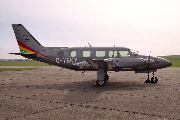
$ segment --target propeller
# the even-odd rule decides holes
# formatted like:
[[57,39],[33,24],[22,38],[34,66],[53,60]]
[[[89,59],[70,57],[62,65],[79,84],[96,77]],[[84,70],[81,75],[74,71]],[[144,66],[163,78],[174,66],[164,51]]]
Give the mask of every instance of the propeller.
[[150,61],[150,56],[149,54],[148,61],[148,65],[147,63],[148,67],[148,81],[149,79],[149,74],[150,66],[149,68],[150,64],[149,65]]
[[146,60],[145,58],[145,64],[149,66],[150,65],[154,64],[156,62],[154,60],[150,59],[150,54],[147,58]]
[[145,82],[145,83],[149,83],[150,82],[149,78],[150,66],[151,65],[155,63],[155,61],[151,59],[150,58],[150,54],[145,61],[145,63],[148,67],[148,78]]

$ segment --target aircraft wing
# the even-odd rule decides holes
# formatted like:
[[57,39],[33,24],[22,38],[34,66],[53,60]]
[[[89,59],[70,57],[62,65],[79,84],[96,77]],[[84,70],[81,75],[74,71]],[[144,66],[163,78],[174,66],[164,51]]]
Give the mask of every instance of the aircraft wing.
[[80,69],[87,68],[91,68],[98,69],[98,63],[101,62],[107,63],[108,68],[118,67],[119,66],[112,61],[113,60],[105,59],[89,59],[86,61],[80,62],[73,64],[79,67]]
[[106,63],[106,67],[107,66],[109,70],[115,68],[134,68],[139,67],[145,64],[145,60],[140,58],[126,58],[122,57],[124,58],[115,58],[99,59],[89,59],[86,61],[75,63],[74,65],[78,66],[80,69],[87,68],[91,68],[98,69],[98,67],[99,63],[103,63],[102,62]]
[[107,63],[108,68],[119,67],[116,63],[117,62],[112,61],[114,60],[108,59],[94,59],[90,60],[91,63],[97,65],[97,67],[99,62],[103,62]]

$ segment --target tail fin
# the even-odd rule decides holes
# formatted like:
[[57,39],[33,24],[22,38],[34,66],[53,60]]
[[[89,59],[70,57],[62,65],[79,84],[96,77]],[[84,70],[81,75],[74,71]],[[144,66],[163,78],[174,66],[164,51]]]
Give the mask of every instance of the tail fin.
[[21,53],[32,53],[33,51],[37,51],[37,52],[41,50],[42,48],[43,50],[43,47],[30,33],[25,29],[23,25],[19,24],[12,24],[13,29],[18,43],[20,50]]

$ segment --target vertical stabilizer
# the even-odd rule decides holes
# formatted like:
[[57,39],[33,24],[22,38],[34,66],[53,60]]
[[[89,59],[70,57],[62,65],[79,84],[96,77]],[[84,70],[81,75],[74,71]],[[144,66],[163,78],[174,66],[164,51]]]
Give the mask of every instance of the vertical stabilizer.
[[43,47],[30,33],[25,29],[23,25],[19,24],[12,24],[13,29],[18,43],[20,50],[22,53],[26,53],[27,51],[22,49],[21,47],[24,46],[28,47],[28,48],[38,52],[39,51],[43,49]]

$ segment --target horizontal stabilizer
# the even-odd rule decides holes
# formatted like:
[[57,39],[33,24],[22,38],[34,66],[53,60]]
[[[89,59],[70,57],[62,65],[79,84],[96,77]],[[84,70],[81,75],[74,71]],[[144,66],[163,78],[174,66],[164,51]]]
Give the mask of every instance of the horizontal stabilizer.
[[10,53],[8,54],[20,55],[38,55],[35,53]]

